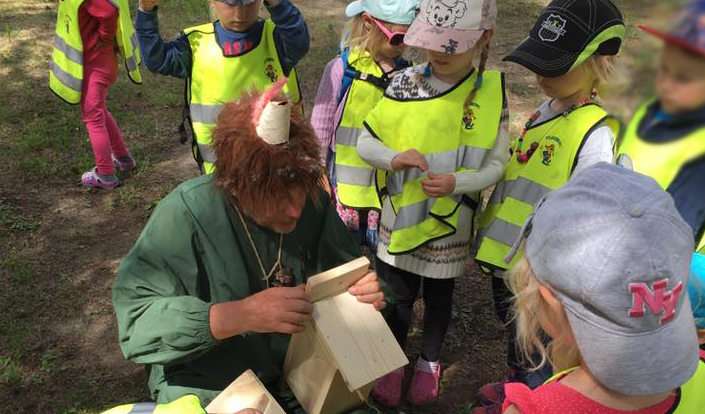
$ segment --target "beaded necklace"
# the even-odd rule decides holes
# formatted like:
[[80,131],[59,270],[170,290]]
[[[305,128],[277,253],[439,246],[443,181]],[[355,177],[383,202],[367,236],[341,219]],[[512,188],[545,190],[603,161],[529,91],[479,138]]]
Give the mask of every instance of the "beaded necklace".
[[[522,129],[521,133],[517,141],[517,144],[514,150],[517,162],[522,164],[527,163],[533,154],[539,147],[539,142],[532,142],[530,146],[525,153],[522,150],[524,139],[528,131],[541,116],[541,110],[536,110],[530,117]],[[568,117],[569,114],[578,109],[590,103],[594,103],[599,105],[599,103],[595,101],[596,93],[592,92],[589,98],[586,98],[577,103],[572,105],[564,110],[562,114],[563,117]]]

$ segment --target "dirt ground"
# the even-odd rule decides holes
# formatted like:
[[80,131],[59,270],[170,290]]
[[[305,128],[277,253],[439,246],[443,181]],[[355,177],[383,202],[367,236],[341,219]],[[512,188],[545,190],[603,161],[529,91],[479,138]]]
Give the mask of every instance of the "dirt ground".
[[[151,74],[143,67],[144,84],[130,85],[122,69],[119,82],[110,89],[109,105],[140,165],[121,187],[111,192],[82,189],[78,184],[81,173],[92,167],[92,154],[78,108],[64,104],[47,89],[47,74],[55,16],[55,0],[1,0],[0,9],[0,271],[0,411],[19,413],[96,413],[115,404],[148,400],[144,369],[124,360],[118,345],[114,314],[110,297],[115,270],[136,239],[155,204],[177,184],[198,174],[187,147],[178,144],[175,130],[180,117],[183,81]],[[458,282],[452,321],[442,356],[444,372],[439,403],[423,408],[400,407],[399,413],[466,413],[480,385],[504,375],[505,331],[493,314],[490,284],[474,264],[468,264],[468,274]],[[629,38],[622,59],[628,70],[628,90],[611,98],[607,106],[626,119],[638,102],[649,95],[658,41],[643,37],[633,25],[646,21],[663,27],[673,13],[673,4],[665,5],[654,0],[616,0],[629,22]],[[500,0],[500,26],[493,41],[490,67],[506,71],[514,134],[542,97],[531,74],[499,59],[523,38],[545,2],[538,0]],[[307,108],[311,108],[324,64],[336,53],[345,2],[341,0],[294,0],[305,14],[312,36],[311,52],[298,66]],[[172,39],[181,28],[207,20],[206,0],[165,0],[160,15],[163,37]],[[407,350],[411,361],[415,359],[421,332],[417,322]]]

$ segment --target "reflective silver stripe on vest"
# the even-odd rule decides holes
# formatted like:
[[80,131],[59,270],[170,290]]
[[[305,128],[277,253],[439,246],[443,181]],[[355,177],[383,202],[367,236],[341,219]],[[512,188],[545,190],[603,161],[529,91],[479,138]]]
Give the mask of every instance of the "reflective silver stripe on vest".
[[83,52],[73,47],[67,43],[64,39],[57,35],[55,35],[53,45],[56,49],[60,51],[70,60],[74,62],[83,65]]
[[135,56],[134,54],[127,59],[126,60],[126,65],[129,71],[135,71],[138,67]]
[[479,232],[479,241],[486,237],[487,238],[508,246],[512,246],[518,238],[521,228],[521,227],[496,217],[492,221],[489,227],[484,229]]
[[217,117],[221,110],[223,106],[222,104],[198,104],[190,103],[190,111],[192,122],[195,122],[209,124],[215,124]]
[[132,408],[127,414],[149,414],[153,413],[156,408],[157,404],[155,403],[135,403]]
[[133,50],[133,53],[136,54],[138,49],[139,44],[136,32],[133,32],[132,36],[130,38]]
[[54,62],[52,60],[51,65],[51,71],[58,80],[67,87],[79,93],[81,92],[82,84],[82,80],[77,78],[70,74],[66,72],[61,68]]
[[198,143],[198,147],[201,158],[206,162],[213,163],[215,163],[216,159],[215,153],[214,152],[211,146],[206,144]]
[[[446,171],[458,168],[464,168],[476,170],[480,168],[486,156],[490,150],[486,149],[467,146],[462,146],[455,150],[443,152],[438,152],[426,155],[427,161],[432,172],[436,170]],[[389,176],[387,183],[387,188],[390,195],[397,195],[403,193],[403,184],[420,178],[426,174],[415,168],[396,173]]]
[[523,177],[518,177],[517,179],[508,181],[498,184],[489,201],[490,204],[495,204],[502,203],[509,197],[528,204],[535,205],[547,194],[553,190]]
[[336,144],[345,146],[356,147],[359,136],[362,130],[361,128],[357,128],[349,127],[339,126],[336,132]]
[[342,165],[336,163],[335,170],[336,179],[338,183],[360,186],[371,187],[375,188],[375,176],[374,169],[370,168],[352,166]]
[[[375,176],[373,167],[364,167],[344,165],[336,162],[336,178],[338,183],[369,187],[375,187]],[[336,132],[336,145],[351,147],[355,148],[357,144],[358,138],[362,129],[358,128],[339,126]]]
[[[393,231],[396,231],[414,226],[429,218],[432,209],[436,202],[437,198],[429,198],[420,202],[408,205],[403,207],[398,210],[396,219],[394,225]],[[462,196],[458,195],[452,195],[451,198],[458,203],[462,201]]]

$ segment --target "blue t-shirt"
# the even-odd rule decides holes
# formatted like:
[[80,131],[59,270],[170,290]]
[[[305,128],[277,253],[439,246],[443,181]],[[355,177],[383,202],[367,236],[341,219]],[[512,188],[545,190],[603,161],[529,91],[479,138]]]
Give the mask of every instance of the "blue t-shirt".
[[[673,198],[676,206],[684,220],[690,225],[697,242],[705,229],[705,156],[689,163],[684,166],[667,189]],[[698,130],[705,128],[705,107],[687,114],[670,115],[662,111],[660,103],[656,101],[647,108],[647,113],[638,126],[638,136],[646,142],[659,143],[665,143],[680,139]]]
[[[157,6],[152,12],[137,11],[135,28],[139,41],[143,59],[146,65],[151,71],[180,78],[189,77],[192,66],[191,50],[187,37],[183,34],[173,41],[164,42],[159,33]],[[278,5],[267,8],[275,25],[273,36],[277,52],[284,73],[287,77],[293,68],[308,51],[310,43],[310,36],[305,22],[299,10],[288,0],[282,0]],[[259,44],[264,26],[264,21],[259,20],[251,28],[244,32],[235,32],[227,29],[218,22],[214,23],[218,42],[226,56],[237,56],[245,53]]]

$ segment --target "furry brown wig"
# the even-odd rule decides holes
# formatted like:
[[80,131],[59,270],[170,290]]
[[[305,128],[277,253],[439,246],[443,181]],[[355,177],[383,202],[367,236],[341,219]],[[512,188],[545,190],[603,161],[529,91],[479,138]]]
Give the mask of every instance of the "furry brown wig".
[[292,108],[289,142],[279,145],[272,145],[266,142],[257,135],[252,119],[260,93],[248,93],[239,99],[224,106],[217,119],[212,135],[212,146],[216,155],[214,178],[216,186],[227,196],[234,196],[244,209],[254,211],[278,206],[282,200],[288,200],[291,189],[302,189],[318,203],[318,190],[324,179],[324,169],[320,161],[320,147],[312,127],[305,121],[299,108]]

